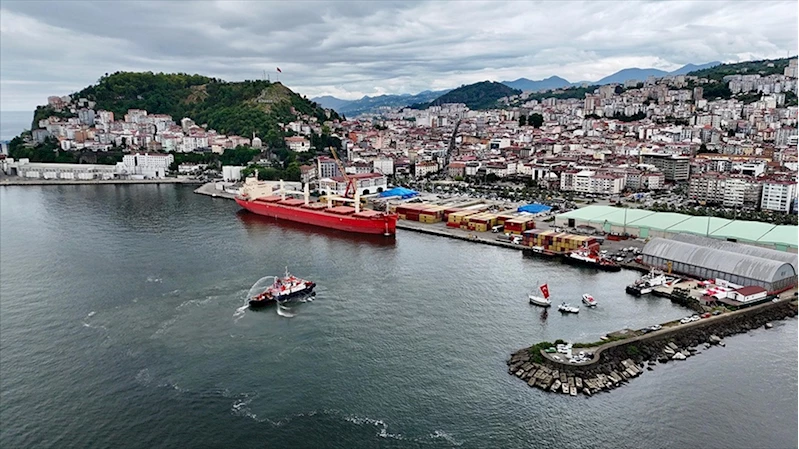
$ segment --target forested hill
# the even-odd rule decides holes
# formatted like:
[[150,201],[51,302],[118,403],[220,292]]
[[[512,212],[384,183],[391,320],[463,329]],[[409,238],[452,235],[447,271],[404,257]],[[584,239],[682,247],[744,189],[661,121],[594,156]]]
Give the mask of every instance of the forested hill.
[[[96,102],[95,109],[112,111],[120,120],[129,109],[146,109],[148,113],[169,114],[177,121],[184,117],[189,117],[199,124],[205,124],[221,133],[249,136],[254,132],[267,141],[283,139],[277,124],[292,121],[299,113],[318,118],[319,122],[339,118],[335,111],[325,110],[315,103],[297,94],[278,82],[260,81],[229,82],[199,75],[154,73],[150,72],[117,72],[103,77],[95,84],[71,95],[74,100],[85,98]],[[38,120],[54,114],[47,106],[39,106],[36,111],[32,128],[37,128]]]
[[450,91],[434,100],[428,104],[414,105],[413,107],[419,108],[450,103],[464,103],[471,109],[488,109],[497,106],[497,101],[501,98],[521,94],[520,90],[509,87],[501,83],[488,81],[485,81],[463,86]]

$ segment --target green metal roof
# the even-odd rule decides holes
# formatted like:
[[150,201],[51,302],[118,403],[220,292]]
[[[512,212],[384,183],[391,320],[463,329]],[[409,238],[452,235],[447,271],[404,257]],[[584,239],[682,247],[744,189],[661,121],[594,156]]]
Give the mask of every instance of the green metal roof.
[[590,220],[602,215],[610,213],[619,208],[607,206],[591,205],[564,213],[557,215],[557,219],[566,219],[570,218],[580,220]]
[[784,225],[778,226],[768,223],[738,220],[730,220],[716,217],[694,216],[664,212],[654,212],[648,210],[595,205],[591,205],[558,215],[558,219],[573,219],[586,221],[596,224],[603,224],[607,222],[616,226],[628,226],[632,228],[647,228],[666,231],[672,233],[687,233],[706,236],[710,230],[709,236],[718,239],[734,239],[739,241],[754,242],[770,245],[778,245],[795,248],[799,247],[799,227]]
[[619,226],[630,225],[636,221],[648,216],[655,214],[655,212],[641,209],[619,208],[611,207],[612,210],[608,213],[599,216],[589,221],[596,223],[603,223],[607,222],[613,225]]
[[669,228],[669,232],[680,233],[687,233],[705,236],[712,233],[722,227],[730,223],[731,220],[715,217],[697,216],[693,216],[681,222],[680,222]]
[[691,218],[691,216],[676,213],[664,212],[659,213],[652,213],[640,219],[633,222],[631,226],[642,228],[646,228],[658,230],[670,230],[670,228]]
[[741,221],[735,220],[711,233],[711,237],[724,238],[730,238],[743,241],[756,242],[774,228],[775,225],[766,223],[750,221]]
[[778,226],[774,226],[773,229],[758,239],[758,243],[780,244],[796,248],[798,247],[799,233],[799,227],[787,225],[780,225]]

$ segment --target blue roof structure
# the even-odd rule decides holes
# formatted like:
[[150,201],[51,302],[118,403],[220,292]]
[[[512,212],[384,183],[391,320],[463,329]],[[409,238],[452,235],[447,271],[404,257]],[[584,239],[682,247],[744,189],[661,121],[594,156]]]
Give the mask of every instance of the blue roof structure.
[[403,199],[411,198],[416,196],[420,193],[406,188],[400,187],[395,187],[395,188],[382,192],[378,195],[383,198],[388,197],[400,196]]
[[517,209],[517,212],[525,212],[529,213],[536,214],[543,212],[547,212],[551,210],[552,207],[536,203],[526,205],[522,206]]

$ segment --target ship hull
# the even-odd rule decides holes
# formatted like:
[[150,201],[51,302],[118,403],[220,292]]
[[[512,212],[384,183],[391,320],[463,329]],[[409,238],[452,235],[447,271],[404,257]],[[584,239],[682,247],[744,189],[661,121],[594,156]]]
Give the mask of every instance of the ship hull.
[[578,259],[571,257],[567,256],[563,258],[564,262],[572,265],[590,267],[605,271],[612,272],[617,272],[621,270],[621,266],[614,264],[602,264],[595,262]]
[[311,282],[306,288],[288,294],[282,295],[278,298],[262,299],[250,299],[248,303],[251,308],[257,308],[262,307],[278,302],[282,302],[287,301],[293,298],[304,296],[312,294],[316,284]]
[[328,212],[283,205],[281,204],[252,201],[236,198],[236,202],[245,209],[256,214],[274,218],[296,222],[353,233],[393,236],[396,232],[397,215],[389,214],[378,217],[359,217],[351,215],[341,215]]

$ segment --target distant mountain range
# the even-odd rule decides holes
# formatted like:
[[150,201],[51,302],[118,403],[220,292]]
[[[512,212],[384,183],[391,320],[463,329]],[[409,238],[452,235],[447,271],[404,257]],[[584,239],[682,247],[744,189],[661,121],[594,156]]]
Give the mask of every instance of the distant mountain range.
[[[688,64],[676,70],[669,72],[653,68],[627,68],[605,77],[597,81],[582,81],[573,83],[559,76],[553,76],[540,80],[532,80],[523,77],[513,81],[504,81],[500,83],[520,91],[542,91],[565,88],[572,86],[623,83],[630,80],[645,81],[649,76],[660,77],[671,75],[683,75],[695,71],[718,66],[721,62],[716,61],[699,65]],[[353,116],[365,113],[375,112],[379,107],[387,106],[396,108],[413,105],[417,107],[435,102],[442,103],[437,99],[451,90],[425,91],[415,95],[406,94],[398,95],[384,95],[373,97],[365,96],[358,100],[344,100],[330,96],[316,97],[311,100],[323,107],[332,109],[341,114]],[[489,97],[498,92],[497,88],[491,87]],[[508,95],[507,91],[505,95],[501,95],[492,100]]]
[[337,112],[346,116],[356,116],[365,113],[375,112],[382,107],[389,107],[396,108],[408,106],[413,104],[426,103],[436,99],[450,91],[450,89],[437,91],[424,91],[415,95],[405,94],[395,95],[365,96],[357,100],[345,100],[330,96],[316,97],[311,100],[325,108],[333,109]]

